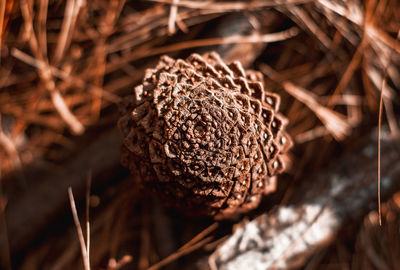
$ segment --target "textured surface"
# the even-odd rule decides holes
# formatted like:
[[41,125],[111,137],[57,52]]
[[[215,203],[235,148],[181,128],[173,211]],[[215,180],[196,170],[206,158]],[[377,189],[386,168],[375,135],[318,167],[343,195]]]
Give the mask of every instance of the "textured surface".
[[[305,179],[303,183],[296,188],[296,194],[288,205],[278,207],[268,213],[264,214],[249,222],[238,225],[236,231],[223,243],[216,250],[209,259],[211,269],[231,270],[242,269],[298,269],[315,253],[325,246],[336,240],[335,236],[342,227],[349,223],[355,223],[373,208],[377,207],[377,182],[376,178],[377,168],[377,131],[373,131],[370,135],[351,151],[331,163],[331,167],[323,168],[317,173]],[[381,165],[382,175],[381,192],[382,198],[386,198],[400,188],[400,168],[399,164],[400,152],[398,148],[399,140],[388,138],[385,132],[382,136],[382,161]]]
[[167,204],[197,215],[210,215],[223,218],[255,208],[258,204],[262,194],[266,194],[275,190],[275,176],[284,170],[287,151],[291,145],[291,140],[284,130],[286,120],[278,113],[280,98],[276,95],[263,90],[262,75],[257,72],[244,70],[239,61],[226,65],[215,52],[202,55],[193,54],[185,60],[180,59],[176,60],[163,56],[155,69],[147,70],[143,83],[135,88],[132,100],[126,102],[125,111],[119,122],[119,126],[124,136],[122,151],[122,163],[134,173],[140,173],[143,184],[158,193]]

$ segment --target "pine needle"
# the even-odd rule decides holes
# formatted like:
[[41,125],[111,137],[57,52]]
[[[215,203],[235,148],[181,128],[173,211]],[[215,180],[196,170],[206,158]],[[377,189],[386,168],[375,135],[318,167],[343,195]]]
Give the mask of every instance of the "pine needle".
[[85,270],[90,270],[90,262],[89,257],[88,250],[86,246],[81,225],[78,216],[74,198],[73,194],[72,189],[71,187],[68,187],[68,194],[72,213],[74,222],[75,224],[78,237],[80,244],[82,256],[84,267]]
[[[382,226],[382,221],[381,200],[381,133],[382,121],[383,101],[383,97],[386,86],[387,80],[386,81],[387,74],[387,70],[390,65],[391,61],[391,57],[389,57],[389,62],[388,60],[387,65],[384,70],[383,81],[382,81],[380,97],[379,104],[379,109],[378,130],[378,170],[378,203],[378,211],[379,225]],[[400,31],[399,29],[396,40],[400,40]],[[391,50],[391,56],[392,54],[393,50],[392,52]]]

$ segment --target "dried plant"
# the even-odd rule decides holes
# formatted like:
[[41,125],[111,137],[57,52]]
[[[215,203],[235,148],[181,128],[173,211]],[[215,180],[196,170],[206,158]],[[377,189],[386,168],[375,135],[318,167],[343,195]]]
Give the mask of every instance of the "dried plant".
[[[287,189],[276,192],[277,203],[284,205],[310,173],[324,168],[333,158],[377,124],[377,113],[380,93],[383,97],[383,123],[388,122],[392,136],[399,136],[398,108],[400,81],[400,44],[396,37],[400,25],[399,0],[286,0],[232,1],[218,0],[202,1],[180,0],[127,1],[83,0],[54,1],[42,0],[7,0],[0,3],[1,60],[0,69],[0,169],[3,177],[15,170],[37,163],[43,167],[54,168],[53,161],[74,173],[52,178],[47,187],[59,186],[69,177],[78,175],[70,157],[75,153],[80,156],[88,141],[100,142],[97,135],[106,135],[111,130],[117,139],[98,143],[93,155],[79,165],[90,166],[93,172],[102,172],[94,163],[100,150],[103,154],[119,137],[114,125],[118,118],[116,106],[140,82],[146,69],[156,65],[158,56],[167,53],[172,57],[184,58],[190,53],[214,49],[225,59],[245,58],[241,63],[264,72],[264,84],[281,98],[280,110],[290,120],[286,130],[297,144],[291,152],[291,181]],[[209,224],[198,225],[190,219],[186,220],[182,231],[175,234],[163,222],[180,222],[170,217],[160,215],[156,207],[134,192],[125,195],[126,185],[115,185],[116,179],[109,179],[110,186],[99,195],[101,211],[93,213],[91,261],[93,268],[104,268],[115,269],[132,259],[128,268],[143,269],[161,260],[156,268],[205,245],[208,252],[218,244],[209,243],[212,236],[205,236],[195,244],[174,252],[190,235],[194,235]],[[17,243],[18,228],[9,226],[10,251],[15,269],[45,268],[74,269],[81,265],[81,256],[76,235],[65,233],[57,236],[58,241],[41,234],[44,241],[33,244],[23,237],[19,238],[28,250],[23,262],[14,259],[13,246]],[[32,231],[48,231],[62,214],[55,208],[47,224],[43,224],[43,204],[31,199],[40,194],[31,174],[26,174],[29,191],[21,193],[0,195],[2,217],[6,209],[21,209],[12,215]],[[118,155],[109,155],[113,164],[119,164]],[[174,235],[166,241],[160,241],[158,235]],[[197,254],[182,263],[191,264],[198,258]],[[165,242],[176,244],[174,249],[165,248]],[[155,229],[147,224],[162,224],[162,229]],[[387,84],[381,86],[387,66]],[[60,200],[67,195],[63,193],[51,197]],[[49,201],[46,206],[58,205],[60,201]],[[247,23],[244,27],[237,17],[243,17]],[[109,192],[119,196],[104,198]],[[284,175],[280,187],[286,187]],[[93,183],[98,183],[95,173]],[[267,211],[261,204],[260,211]],[[236,210],[245,210],[239,205]],[[41,222],[31,222],[35,218]]]
[[251,71],[245,71],[239,61],[226,65],[217,53],[208,53],[202,56],[194,53],[185,60],[162,57],[156,68],[147,70],[142,84],[136,87],[134,99],[119,122],[119,126],[124,136],[123,153],[122,162],[134,173],[139,171],[144,185],[149,187],[159,193],[167,203],[191,213],[211,215],[222,218],[253,209],[258,205],[262,195],[275,190],[275,176],[284,170],[286,154],[291,145],[291,140],[285,130],[286,120],[279,112],[280,96],[264,90],[261,73]]

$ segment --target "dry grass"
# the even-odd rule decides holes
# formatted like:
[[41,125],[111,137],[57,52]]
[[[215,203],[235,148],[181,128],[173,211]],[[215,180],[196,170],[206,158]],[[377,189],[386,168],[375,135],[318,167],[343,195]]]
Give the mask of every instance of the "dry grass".
[[400,251],[399,241],[398,240],[400,236],[399,234],[400,208],[400,194],[396,193],[390,201],[382,205],[382,218],[383,224],[379,225],[379,214],[375,211],[370,212],[364,219],[362,226],[357,236],[356,247],[352,262],[353,266],[353,269],[396,269],[399,263],[399,258],[397,255]]
[[[307,170],[316,170],[326,164],[332,156],[353,143],[365,132],[378,124],[379,97],[382,97],[384,121],[388,123],[394,137],[400,135],[397,121],[400,83],[400,42],[396,39],[400,23],[400,6],[397,0],[353,0],[349,1],[333,0],[308,1],[304,0],[218,1],[157,0],[149,1],[99,0],[95,1],[8,0],[0,4],[1,55],[0,76],[0,169],[4,174],[40,159],[60,163],[71,151],[76,151],[78,136],[91,129],[100,132],[103,125],[116,122],[116,106],[141,78],[146,68],[154,64],[159,54],[183,55],[200,47],[231,44],[268,44],[252,65],[266,75],[265,82],[268,88],[282,95],[282,108],[290,120],[289,131],[298,144],[293,152],[292,183],[287,190],[282,203],[288,198]],[[92,218],[92,243],[85,243],[87,254],[91,245],[91,265],[95,268],[119,269],[123,267],[143,269],[150,267],[157,269],[187,253],[203,247],[213,239],[208,230],[196,237],[197,231],[183,230],[176,241],[181,244],[194,237],[192,241],[164,260],[166,247],[157,242],[155,222],[173,223],[168,215],[157,212],[157,204],[148,203],[140,194],[130,191],[123,195],[111,197]],[[51,248],[51,240],[45,241],[19,264],[19,269],[28,269],[32,265],[42,269],[62,269],[80,267],[80,251],[75,236],[69,233],[60,238],[56,248]],[[257,31],[249,35],[231,34],[227,37],[203,37],[203,31],[233,12],[243,12]],[[382,244],[383,253],[391,247]],[[121,184],[117,189],[124,190],[127,184]],[[204,221],[203,228],[211,222]],[[385,77],[387,83],[382,87]],[[46,260],[51,255],[52,260]]]

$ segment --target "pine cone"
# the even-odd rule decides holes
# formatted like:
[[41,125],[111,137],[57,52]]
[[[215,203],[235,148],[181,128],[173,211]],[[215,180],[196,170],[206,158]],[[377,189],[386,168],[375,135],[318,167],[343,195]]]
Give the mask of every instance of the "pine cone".
[[139,173],[143,185],[156,192],[166,204],[196,215],[209,215],[220,219],[229,217],[236,213],[242,213],[257,207],[262,195],[272,192],[276,189],[276,175],[284,171],[286,154],[292,143],[290,138],[284,130],[286,119],[278,113],[280,96],[263,90],[262,75],[258,72],[244,70],[238,61],[226,65],[215,52],[202,55],[193,54],[185,60],[163,56],[155,69],[147,69],[142,85],[136,86],[133,100],[125,107],[126,111],[118,123],[124,137],[122,149],[122,163],[130,169],[132,173]]

